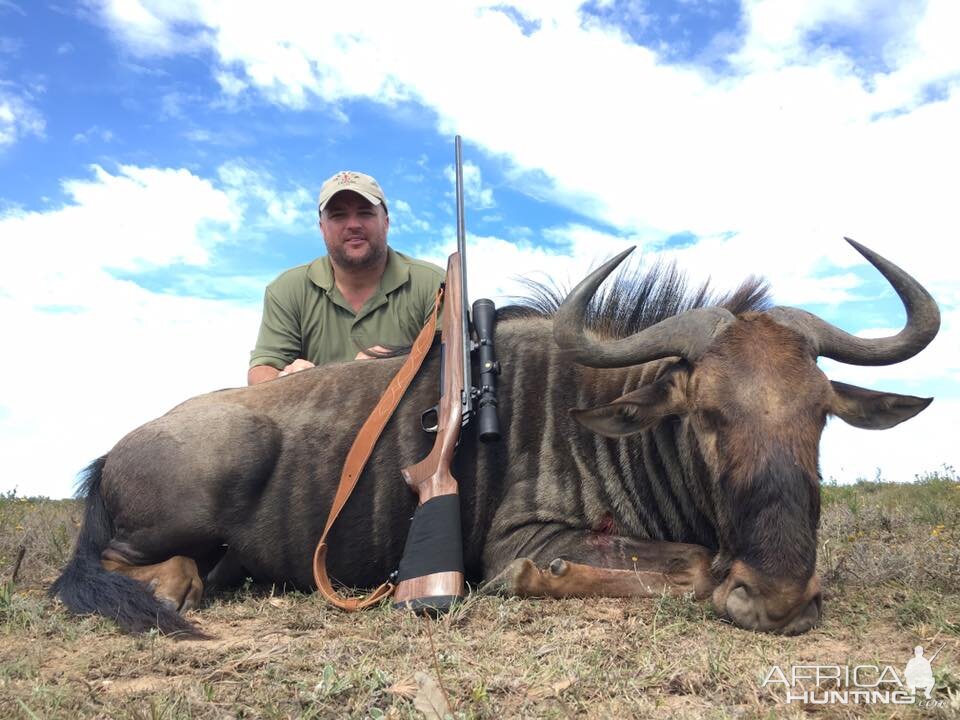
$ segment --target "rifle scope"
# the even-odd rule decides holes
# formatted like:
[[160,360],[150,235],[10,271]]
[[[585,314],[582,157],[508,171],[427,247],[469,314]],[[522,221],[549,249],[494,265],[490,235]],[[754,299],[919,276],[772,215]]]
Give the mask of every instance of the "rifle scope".
[[472,307],[472,317],[478,340],[478,351],[480,371],[477,405],[478,432],[481,440],[488,443],[500,439],[500,430],[497,409],[497,378],[501,370],[500,363],[496,360],[493,338],[493,331],[495,319],[495,306],[492,300],[483,298],[475,301]]

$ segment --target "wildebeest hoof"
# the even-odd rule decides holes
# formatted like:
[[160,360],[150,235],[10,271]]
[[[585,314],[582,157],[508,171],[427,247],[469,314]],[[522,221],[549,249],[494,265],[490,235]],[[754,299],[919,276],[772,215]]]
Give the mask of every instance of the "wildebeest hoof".
[[164,597],[159,595],[155,595],[160,604],[166,608],[174,612],[179,612],[178,603],[172,599],[168,597]]
[[175,611],[182,613],[198,607],[202,598],[203,586],[198,573],[196,564],[193,559],[182,556],[176,556],[155,566],[158,581],[153,590],[155,597],[166,606]]
[[519,558],[511,563],[501,575],[507,575],[507,591],[512,595],[524,597],[541,597],[545,596],[560,597],[564,596],[563,588],[565,581],[560,580],[570,573],[571,566],[567,561],[558,558],[552,561],[547,568],[541,568],[528,558]]
[[182,598],[171,595],[171,589],[161,585],[161,578],[155,576],[147,584],[147,588],[155,597],[159,603],[168,609],[174,612],[184,611],[191,608],[186,605],[194,605],[191,601],[191,585],[186,586],[182,594]]
[[512,562],[498,574],[483,584],[477,592],[482,595],[518,595],[521,588],[525,586],[525,580],[529,578],[531,574],[539,572],[535,565],[528,558],[518,558]]
[[114,559],[102,560],[103,569],[123,574],[143,584],[146,589],[153,594],[158,602],[175,612],[182,612],[199,607],[203,592],[203,584],[199,576],[196,562],[191,558],[183,556],[174,556],[163,562],[149,565],[133,565]]

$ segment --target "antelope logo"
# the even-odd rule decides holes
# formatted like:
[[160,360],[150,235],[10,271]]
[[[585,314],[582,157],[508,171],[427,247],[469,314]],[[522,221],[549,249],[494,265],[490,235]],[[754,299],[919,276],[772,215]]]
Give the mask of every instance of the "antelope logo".
[[930,699],[935,682],[932,670],[932,662],[942,649],[942,645],[929,660],[923,657],[923,646],[916,646],[914,656],[908,662],[904,671],[904,679],[909,690],[915,694],[919,690],[923,690],[926,699]]

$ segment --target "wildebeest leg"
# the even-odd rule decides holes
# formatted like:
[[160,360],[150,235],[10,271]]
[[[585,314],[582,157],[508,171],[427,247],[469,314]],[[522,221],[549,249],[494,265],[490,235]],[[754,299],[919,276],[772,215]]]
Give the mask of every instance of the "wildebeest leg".
[[134,565],[120,559],[102,559],[101,563],[106,570],[120,573],[147,585],[157,599],[172,609],[181,612],[198,607],[203,594],[203,587],[196,563],[193,559],[183,556],[175,556],[163,562],[147,565]]
[[554,533],[550,540],[539,545],[534,552],[523,552],[524,556],[516,559],[488,582],[484,589],[522,596],[579,597],[592,596],[633,597],[651,597],[667,593],[679,595],[692,592],[699,600],[708,597],[717,585],[710,571],[712,555],[708,549],[699,545],[635,539],[618,536],[602,535],[586,530],[567,530]]
[[216,564],[204,578],[208,589],[221,589],[239,586],[248,574],[242,564],[239,554],[229,547]]

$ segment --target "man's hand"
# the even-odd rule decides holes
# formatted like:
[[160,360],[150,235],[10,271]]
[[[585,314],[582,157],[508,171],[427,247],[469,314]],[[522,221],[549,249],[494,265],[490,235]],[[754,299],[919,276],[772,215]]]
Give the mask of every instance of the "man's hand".
[[298,359],[289,364],[281,371],[269,365],[260,365],[252,367],[248,371],[248,385],[254,385],[299,371],[307,368],[314,367],[314,364],[304,359]]
[[304,370],[306,369],[315,367],[314,363],[304,359],[298,358],[293,362],[285,366],[283,370],[278,373],[278,377],[280,377]]
[[[253,385],[314,367],[314,363],[302,358],[298,358],[279,371],[268,365],[255,366],[248,371],[248,385]],[[377,345],[357,353],[354,360],[376,359],[377,356],[367,353],[384,353],[389,352],[387,348]]]
[[247,381],[248,385],[254,385],[274,379],[278,376],[279,371],[274,367],[267,365],[258,365],[248,369]]
[[360,352],[355,356],[355,360],[376,359],[377,355],[366,354],[370,352],[379,353],[384,353],[389,352],[387,348],[377,345]]

